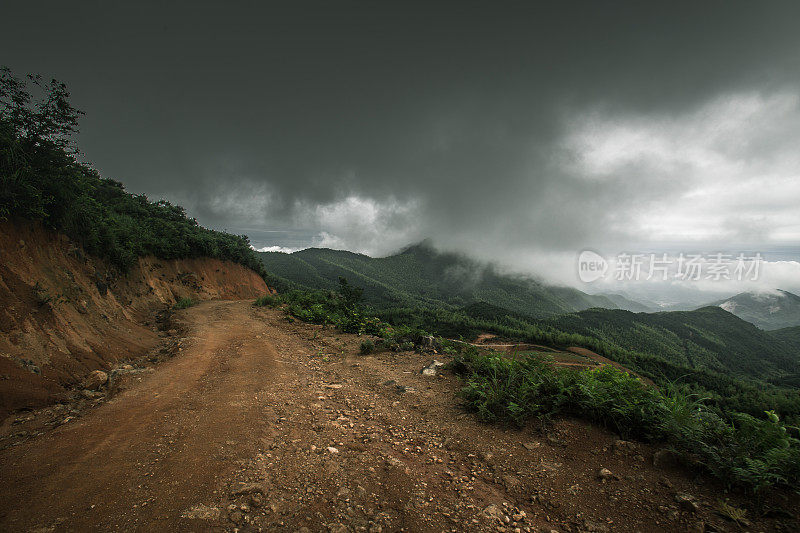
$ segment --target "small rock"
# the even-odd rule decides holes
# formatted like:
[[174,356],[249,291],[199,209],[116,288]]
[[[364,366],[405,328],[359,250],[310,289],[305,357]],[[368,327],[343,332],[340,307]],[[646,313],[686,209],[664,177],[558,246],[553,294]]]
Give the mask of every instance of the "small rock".
[[433,360],[430,364],[422,369],[421,374],[427,376],[436,376],[437,372],[438,372],[438,368],[444,366],[445,364],[437,360]]
[[250,495],[250,505],[254,508],[260,508],[263,504],[263,496],[261,493],[257,492]]
[[339,452],[338,448],[331,446],[330,446],[326,448],[329,453],[334,454],[338,454]]
[[505,519],[506,517],[501,509],[497,504],[491,504],[483,509],[483,515],[487,518],[498,520],[501,523],[505,523]]
[[83,385],[85,389],[94,390],[98,389],[105,385],[108,381],[108,377],[107,373],[100,370],[95,370],[90,373],[86,378]]
[[616,440],[612,446],[615,454],[627,454],[637,449],[636,445],[634,442],[622,440]]
[[597,478],[604,482],[615,478],[614,474],[608,469],[606,468],[602,468],[598,471],[597,476]]
[[234,523],[238,525],[242,523],[244,516],[242,512],[238,510],[235,510],[229,513],[229,519]]
[[690,512],[695,512],[699,510],[699,505],[696,500],[693,496],[687,493],[679,492],[675,494],[674,499],[679,505],[682,510]]
[[248,494],[259,493],[264,494],[265,490],[262,484],[258,483],[241,483],[231,492],[231,496],[235,497]]
[[611,530],[607,525],[597,522],[586,520],[584,522],[584,527],[587,532],[598,533],[607,533]]
[[201,504],[184,511],[181,516],[184,518],[206,520],[217,520],[220,516],[220,509],[216,507],[210,507]]

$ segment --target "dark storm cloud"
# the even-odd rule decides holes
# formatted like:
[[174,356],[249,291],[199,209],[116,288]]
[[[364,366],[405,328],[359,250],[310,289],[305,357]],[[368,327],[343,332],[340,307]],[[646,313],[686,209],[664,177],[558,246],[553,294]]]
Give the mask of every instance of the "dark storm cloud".
[[[643,209],[669,208],[705,167],[702,158],[673,161],[654,148],[626,161],[613,145],[632,131],[661,149],[683,135],[682,129],[727,116],[713,105],[719,98],[761,95],[766,110],[773,95],[788,95],[788,116],[798,111],[790,102],[800,71],[799,3],[791,2],[592,2],[547,3],[439,2],[138,3],[125,7],[104,3],[18,5],[7,9],[0,41],[5,62],[18,73],[37,72],[68,82],[76,105],[86,111],[80,142],[87,156],[104,174],[122,180],[131,190],[184,203],[205,224],[250,233],[257,244],[290,244],[265,231],[295,229],[321,243],[378,252],[430,235],[443,246],[479,249],[502,258],[511,245],[526,252],[563,251],[625,238]],[[591,144],[609,129],[619,135],[602,145]],[[756,158],[773,156],[747,141]],[[791,235],[798,222],[790,216],[784,221]],[[655,129],[636,130],[644,116]],[[784,170],[792,163],[778,157]]]

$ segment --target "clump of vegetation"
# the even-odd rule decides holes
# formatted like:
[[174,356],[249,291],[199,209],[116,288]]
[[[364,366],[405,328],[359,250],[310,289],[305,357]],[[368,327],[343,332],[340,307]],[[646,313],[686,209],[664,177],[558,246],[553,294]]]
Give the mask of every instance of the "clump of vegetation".
[[360,347],[360,351],[361,355],[367,355],[372,353],[375,349],[375,344],[372,340],[368,339],[361,342]]
[[498,354],[483,355],[468,347],[455,357],[453,368],[467,380],[462,392],[467,407],[485,421],[522,425],[531,418],[546,420],[561,414],[582,417],[611,428],[623,436],[666,443],[687,460],[703,466],[711,473],[729,484],[749,487],[757,493],[766,487],[779,485],[794,487],[800,482],[800,442],[797,428],[783,424],[773,411],[766,412],[766,417],[758,418],[742,413],[726,413],[709,406],[683,388],[675,387],[659,390],[645,385],[636,378],[611,366],[577,372],[552,366],[543,356],[511,359]]
[[744,509],[738,508],[730,504],[726,501],[719,500],[716,511],[720,516],[736,523],[740,527],[749,525],[749,521],[747,519],[747,511]]
[[189,297],[185,297],[180,299],[174,304],[173,308],[177,310],[186,309],[196,304],[196,302]]
[[[66,85],[55,80],[45,83],[39,76],[29,76],[25,81],[14,77],[8,68],[0,68],[0,219],[15,217],[40,221],[52,229],[63,232],[92,254],[107,259],[124,272],[133,266],[139,256],[152,255],[164,259],[172,259],[204,256],[228,260],[244,265],[267,277],[263,264],[252,249],[246,236],[236,236],[203,228],[195,219],[187,217],[183,208],[163,200],[152,202],[144,195],[128,194],[120,182],[101,177],[94,169],[76,159],[77,150],[71,140],[82,113],[71,106]],[[41,98],[35,100],[30,90],[41,93]]]
[[257,298],[253,304],[254,306],[259,307],[266,307],[275,308],[280,306],[283,302],[283,300],[280,296],[276,295],[267,294]]

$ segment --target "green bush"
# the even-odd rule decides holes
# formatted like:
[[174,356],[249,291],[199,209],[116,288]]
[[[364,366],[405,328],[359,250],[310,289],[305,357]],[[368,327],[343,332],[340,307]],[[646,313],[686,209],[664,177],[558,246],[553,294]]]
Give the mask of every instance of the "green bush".
[[272,295],[268,294],[257,298],[253,305],[257,307],[269,307],[274,308],[280,306],[283,302],[282,298],[276,295]]
[[375,344],[372,340],[368,339],[361,342],[360,347],[360,351],[361,355],[367,355],[372,353],[375,349]]
[[185,297],[180,299],[174,304],[173,309],[186,309],[196,304],[191,298]]

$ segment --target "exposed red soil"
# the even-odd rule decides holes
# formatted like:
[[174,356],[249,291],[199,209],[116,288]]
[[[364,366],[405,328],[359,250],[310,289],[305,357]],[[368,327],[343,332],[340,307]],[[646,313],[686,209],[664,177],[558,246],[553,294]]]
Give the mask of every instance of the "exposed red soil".
[[[132,374],[125,390],[54,429],[0,451],[0,476],[6,489],[0,505],[0,530],[280,531],[596,531],[739,531],[739,527],[713,513],[718,499],[729,498],[732,505],[745,506],[746,498],[727,494],[707,479],[672,463],[653,465],[656,449],[642,444],[619,442],[614,434],[577,420],[560,421],[545,431],[533,426],[520,430],[482,424],[461,408],[457,394],[462,382],[447,371],[433,378],[419,373],[434,357],[447,362],[447,356],[389,352],[358,356],[360,337],[287,320],[282,311],[254,308],[249,301],[209,301],[178,313],[183,348],[152,372]],[[798,530],[794,518],[751,518],[753,531]],[[675,501],[677,492],[691,493],[699,507],[693,511]],[[793,501],[773,501],[793,513]],[[52,416],[52,408],[34,414],[27,417]],[[603,480],[598,476],[602,468],[610,470]]]
[[207,258],[165,261],[149,257],[143,258],[125,275],[101,260],[88,256],[64,236],[47,230],[40,225],[5,221],[0,224],[0,396],[0,419],[12,410],[27,407],[31,408],[66,399],[68,388],[79,382],[92,370],[106,370],[120,362],[135,359],[153,349],[159,341],[154,312],[184,297],[201,300],[216,298],[249,298],[268,292],[265,283],[257,274],[237,264]]

